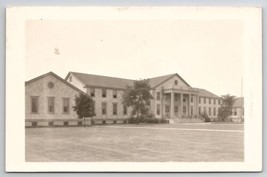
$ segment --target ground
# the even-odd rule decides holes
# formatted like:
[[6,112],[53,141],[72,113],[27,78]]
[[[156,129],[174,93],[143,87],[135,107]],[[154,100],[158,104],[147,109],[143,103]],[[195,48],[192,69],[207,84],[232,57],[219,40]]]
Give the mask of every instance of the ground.
[[244,129],[242,124],[222,124],[202,123],[198,124],[178,124],[174,125],[166,124],[132,125],[111,125],[87,127],[72,127],[50,128],[26,128],[26,161],[67,162],[130,162],[164,162],[168,161],[183,162],[211,162],[244,161]]

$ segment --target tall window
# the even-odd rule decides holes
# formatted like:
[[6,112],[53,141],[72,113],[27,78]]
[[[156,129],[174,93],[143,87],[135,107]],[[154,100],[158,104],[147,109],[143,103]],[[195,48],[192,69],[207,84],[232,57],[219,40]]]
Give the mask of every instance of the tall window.
[[211,98],[209,98],[209,104],[211,104]]
[[214,106],[216,103],[216,99],[214,97],[213,102]]
[[93,97],[95,97],[95,88],[90,88],[90,95]]
[[72,76],[70,76],[69,79],[70,82],[72,82]]
[[201,99],[203,98],[199,97],[199,103],[201,103]]
[[34,113],[38,113],[38,97],[31,97],[31,112]]
[[165,108],[166,113],[169,113],[170,111],[170,106],[168,105],[166,105]]
[[102,89],[102,97],[105,98],[106,96],[107,89],[106,91],[106,89]]
[[113,103],[113,115],[117,115],[117,103]]
[[157,100],[160,100],[160,92],[157,92]]
[[50,113],[54,113],[55,111],[55,97],[48,97],[48,112]]
[[186,113],[186,106],[183,106],[183,113]]
[[113,90],[113,98],[117,98],[117,90]]
[[177,113],[178,113],[178,106],[175,106],[174,108],[174,112]]
[[216,108],[214,108],[214,116],[216,116]]
[[127,115],[127,106],[123,105],[123,114],[126,115]]
[[206,98],[204,98],[204,104],[206,104]]
[[211,115],[211,107],[209,107],[209,115]]
[[102,115],[106,115],[107,109],[107,103],[106,102],[102,102]]
[[191,96],[191,102],[193,102],[193,96]]
[[160,104],[157,104],[157,115],[160,115]]
[[69,107],[70,101],[69,100],[71,99],[67,98],[63,98],[63,113],[69,113]]

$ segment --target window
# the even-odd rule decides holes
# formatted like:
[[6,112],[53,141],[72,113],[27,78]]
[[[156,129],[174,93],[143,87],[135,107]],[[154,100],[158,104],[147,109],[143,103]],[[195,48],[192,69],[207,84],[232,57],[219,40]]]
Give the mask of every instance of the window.
[[216,99],[214,97],[213,102],[214,106],[216,103]]
[[216,108],[214,108],[214,116],[216,116]]
[[170,106],[168,105],[166,105],[165,108],[166,113],[169,113],[170,111]]
[[117,103],[113,103],[113,115],[117,115]]
[[211,107],[209,107],[209,115],[211,115]]
[[204,98],[204,104],[206,104],[206,98]]
[[201,97],[199,97],[199,103],[201,103]]
[[193,102],[193,96],[191,96],[191,102]]
[[90,88],[90,95],[93,97],[95,97],[95,88]]
[[117,98],[117,90],[113,90],[113,98]]
[[183,98],[183,102],[186,102],[186,100],[187,99]]
[[186,106],[183,106],[183,113],[186,113]]
[[31,97],[31,112],[34,113],[38,113],[38,97]]
[[157,115],[160,115],[160,104],[157,104]]
[[209,98],[209,104],[211,104],[211,98]]
[[178,106],[175,106],[174,108],[174,112],[177,113],[178,113]]
[[106,91],[106,89],[102,89],[102,97],[105,98],[106,96],[107,89]]
[[219,98],[218,102],[220,106],[221,103],[221,100]]
[[123,105],[123,114],[126,115],[127,115],[127,106]]
[[157,92],[157,100],[160,100],[160,92]]
[[69,100],[71,99],[67,98],[63,98],[63,113],[69,113],[69,102],[70,104]]
[[69,82],[72,82],[72,76],[69,77]]
[[106,102],[102,102],[102,115],[106,115],[107,109],[107,103]]
[[55,105],[55,97],[48,97],[48,112],[50,113],[54,113],[55,109],[54,111]]

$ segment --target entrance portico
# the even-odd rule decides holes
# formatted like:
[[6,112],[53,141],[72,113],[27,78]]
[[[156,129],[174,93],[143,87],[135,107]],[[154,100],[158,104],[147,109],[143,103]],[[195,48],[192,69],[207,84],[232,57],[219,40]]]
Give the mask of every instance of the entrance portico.
[[161,105],[162,105],[162,117],[174,119],[175,118],[197,118],[198,116],[198,96],[197,91],[196,91],[192,89],[185,90],[179,89],[170,89],[168,90],[163,90],[162,93],[163,97]]

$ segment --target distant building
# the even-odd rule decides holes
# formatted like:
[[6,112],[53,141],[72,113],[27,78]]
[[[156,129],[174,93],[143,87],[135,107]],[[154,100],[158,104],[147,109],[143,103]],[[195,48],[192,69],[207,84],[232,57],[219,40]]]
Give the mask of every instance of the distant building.
[[240,122],[244,121],[244,98],[242,97],[238,97],[234,99],[236,100],[235,101],[232,109],[232,114],[229,118],[233,121],[236,122]]

